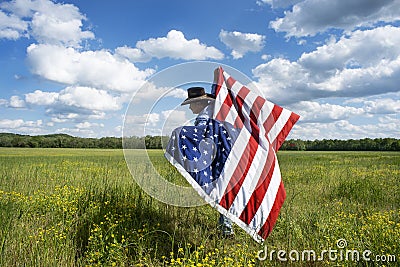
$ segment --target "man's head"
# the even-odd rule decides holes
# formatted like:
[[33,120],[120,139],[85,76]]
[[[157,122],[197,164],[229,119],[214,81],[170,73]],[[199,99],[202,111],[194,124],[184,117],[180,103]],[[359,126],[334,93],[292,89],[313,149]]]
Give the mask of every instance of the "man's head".
[[204,88],[202,87],[192,87],[188,89],[187,90],[188,94],[188,98],[180,105],[190,105],[189,107],[195,115],[201,112],[205,107],[209,105],[210,101],[214,100],[214,97],[210,94],[206,94]]
[[196,101],[189,104],[189,108],[193,113],[194,114],[199,114],[205,107],[209,105],[209,101],[204,100],[202,101]]

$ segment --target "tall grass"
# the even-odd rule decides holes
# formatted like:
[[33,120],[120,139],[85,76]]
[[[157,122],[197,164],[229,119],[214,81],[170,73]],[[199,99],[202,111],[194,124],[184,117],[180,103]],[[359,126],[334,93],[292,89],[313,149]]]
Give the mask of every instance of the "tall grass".
[[[374,254],[395,255],[398,261],[386,264],[396,266],[400,258],[400,177],[400,154],[395,152],[279,152],[278,157],[287,194],[287,198],[273,232],[263,245],[257,244],[243,231],[236,227],[236,239],[221,239],[216,228],[218,213],[209,206],[193,208],[178,208],[161,203],[151,198],[138,187],[128,170],[122,152],[118,150],[52,149],[0,149],[0,266],[7,266],[216,266],[258,266],[283,264],[275,256],[273,260],[259,261],[256,254],[262,249],[290,251],[312,249],[318,252],[330,248],[337,248],[337,239],[346,239],[348,249],[371,250]],[[176,184],[186,184],[176,171],[163,157],[161,151],[151,151],[149,155],[160,173]],[[325,257],[322,261],[289,261],[285,264],[321,266],[331,265],[356,266],[358,262],[348,261],[330,261]],[[145,151],[137,150],[137,167],[133,170],[137,179],[148,175]],[[361,262],[373,266],[374,262]]]

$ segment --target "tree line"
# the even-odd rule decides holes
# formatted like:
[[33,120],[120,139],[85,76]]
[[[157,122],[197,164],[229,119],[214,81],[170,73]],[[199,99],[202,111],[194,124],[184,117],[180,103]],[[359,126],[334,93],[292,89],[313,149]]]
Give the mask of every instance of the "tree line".
[[[67,134],[55,134],[31,136],[29,135],[23,135],[11,133],[0,133],[0,147],[48,148],[91,148],[114,149],[122,149],[122,138],[120,137],[85,138],[72,136]],[[142,137],[137,137],[135,136],[124,139],[125,146],[133,149],[159,149],[166,146],[169,139],[167,136],[148,136]]]
[[[124,143],[125,147],[135,149],[158,149],[165,148],[169,138],[168,136],[151,136],[137,137],[135,136],[127,138],[115,137],[89,138],[76,137],[66,134],[54,134],[33,136],[10,133],[0,133],[0,147],[51,148],[92,148],[115,149],[123,149],[122,140]],[[373,139],[367,138],[362,139],[336,140],[329,139],[317,140],[306,140],[294,139],[286,140],[281,147],[281,150],[322,151],[400,151],[400,139],[390,138],[377,138]]]
[[311,141],[309,140],[303,141],[305,140],[295,139],[287,140],[281,145],[281,150],[322,151],[400,151],[400,139],[390,138],[377,138],[373,139],[369,138],[362,139],[356,139],[340,140],[336,139],[334,140],[330,139],[316,140]]

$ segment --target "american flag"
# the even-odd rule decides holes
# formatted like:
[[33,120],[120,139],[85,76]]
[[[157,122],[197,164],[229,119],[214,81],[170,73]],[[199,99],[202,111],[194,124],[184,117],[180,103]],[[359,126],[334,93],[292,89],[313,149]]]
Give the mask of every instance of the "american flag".
[[213,115],[205,125],[199,126],[184,126],[174,130],[166,150],[165,156],[179,171],[200,195],[204,199],[221,213],[229,218],[253,237],[256,241],[261,242],[269,235],[276,222],[280,209],[285,199],[286,194],[282,180],[276,154],[295,123],[299,119],[298,115],[266,100],[240,83],[219,67],[215,70],[214,75],[213,93],[216,97],[213,108]]

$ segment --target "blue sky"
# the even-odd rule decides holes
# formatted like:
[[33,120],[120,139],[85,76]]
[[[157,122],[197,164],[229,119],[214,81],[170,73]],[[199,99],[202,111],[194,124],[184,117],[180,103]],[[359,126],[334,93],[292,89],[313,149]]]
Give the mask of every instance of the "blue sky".
[[160,101],[150,113],[143,111],[142,103],[156,101],[166,88],[140,88],[160,72],[175,65],[200,60],[231,66],[246,75],[266,98],[301,115],[301,120],[296,124],[289,137],[312,140],[325,138],[336,139],[390,137],[400,138],[400,0],[371,1],[365,0],[340,1],[333,0],[163,1],[87,1],[15,0],[0,2],[0,131],[34,135],[54,133],[63,133],[86,137],[121,136],[126,111],[133,95],[137,94],[129,109],[136,111],[126,121],[135,125],[147,125],[150,133],[157,134],[160,127],[169,119],[171,125],[180,125],[194,116],[181,108],[171,111],[186,97],[183,89],[174,91],[170,102]]

